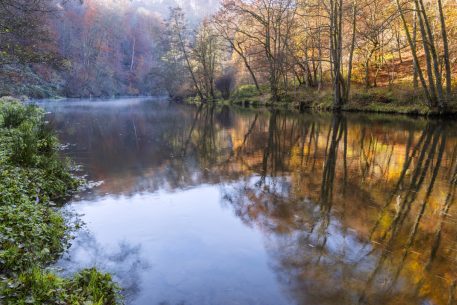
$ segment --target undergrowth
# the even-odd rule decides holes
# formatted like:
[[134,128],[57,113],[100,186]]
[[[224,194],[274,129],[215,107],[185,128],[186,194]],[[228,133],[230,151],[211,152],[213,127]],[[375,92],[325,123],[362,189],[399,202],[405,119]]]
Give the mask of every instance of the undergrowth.
[[79,180],[71,175],[68,162],[58,156],[58,140],[45,122],[43,111],[35,106],[27,106],[16,100],[2,98],[0,104],[0,304],[72,304],[76,305],[89,304],[108,305],[120,303],[119,290],[109,275],[103,274],[94,269],[81,271],[72,278],[63,278],[45,269],[51,264],[68,248],[74,231],[78,227],[78,223],[68,223],[56,203],[64,200],[80,184]]

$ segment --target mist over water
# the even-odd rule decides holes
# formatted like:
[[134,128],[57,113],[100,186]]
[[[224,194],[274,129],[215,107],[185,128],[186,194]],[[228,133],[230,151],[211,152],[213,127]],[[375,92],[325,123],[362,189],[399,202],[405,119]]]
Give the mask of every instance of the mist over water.
[[69,205],[87,225],[58,264],[67,274],[93,265],[112,273],[124,288],[127,304],[263,304],[451,304],[457,270],[455,265],[456,245],[455,189],[457,142],[455,123],[396,116],[373,115],[287,114],[276,111],[223,107],[175,105],[159,99],[127,99],[97,102],[80,100],[57,103],[42,103],[62,143],[70,144],[63,153],[81,165],[89,180],[101,183],[98,187],[78,195]]

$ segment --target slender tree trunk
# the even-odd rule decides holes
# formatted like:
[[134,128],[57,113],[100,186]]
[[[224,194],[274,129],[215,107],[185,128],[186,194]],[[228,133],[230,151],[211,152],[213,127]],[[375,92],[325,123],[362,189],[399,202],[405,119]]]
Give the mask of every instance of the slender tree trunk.
[[343,76],[341,72],[342,60],[342,35],[343,27],[342,29],[343,5],[343,0],[335,0],[334,27],[334,32],[335,40],[334,44],[335,50],[335,59],[334,57],[335,65],[335,100],[334,109],[338,111],[340,110],[344,102],[342,88],[343,80]]
[[330,48],[332,56],[334,97],[334,101],[333,106],[334,111],[340,111],[343,103],[342,80],[341,68],[342,60],[342,4],[343,0],[330,0]]
[[245,66],[250,74],[251,77],[258,92],[260,93],[260,87],[256,76],[250,64],[249,63],[248,58],[244,55],[242,51],[238,50],[233,43],[234,42],[230,42],[233,48],[237,53],[243,60]]
[[181,50],[183,53],[187,66],[194,84],[195,89],[197,90],[197,94],[198,94],[202,102],[205,101],[206,101],[198,83],[192,68],[186,48],[181,33],[178,34],[181,48]]
[[427,34],[424,23],[423,18],[419,4],[417,0],[414,1],[416,9],[418,13],[419,29],[421,33],[426,63],[426,69],[428,80],[430,90],[431,102],[432,107],[437,107],[437,100],[436,89],[435,85],[434,80],[430,51],[430,44],[427,38]]
[[312,71],[312,82],[315,87],[317,83],[317,70],[315,56],[315,47],[313,47],[312,50]]
[[369,59],[367,59],[364,64],[365,70],[365,89],[369,89],[370,87],[370,80],[369,73],[370,75]]
[[352,74],[353,57],[354,53],[356,38],[357,13],[357,0],[353,0],[353,5],[352,26],[352,35],[350,51],[349,57],[348,70],[347,81],[345,93],[344,97],[345,101],[349,100],[351,86]]
[[417,53],[416,45],[413,41],[411,35],[403,10],[402,6],[401,8],[400,0],[396,0],[397,7],[401,18],[406,36],[411,49],[411,52],[413,57],[415,68],[417,72],[429,106],[431,106],[433,101],[428,87],[421,69]]
[[437,3],[439,11],[441,28],[441,32],[442,36],[444,52],[444,58],[446,74],[446,89],[447,99],[449,99],[451,95],[452,91],[451,67],[450,62],[449,46],[448,43],[447,32],[444,14],[443,9],[442,0],[437,0]]
[[319,17],[318,18],[318,25],[317,23],[318,31],[318,64],[319,74],[318,87],[318,91],[322,90],[323,76],[322,55],[322,41],[321,36],[320,11],[320,7],[319,5],[318,13]]
[[[436,103],[439,108],[443,109],[445,101],[444,100],[442,77],[440,69],[440,64],[437,53],[437,50],[433,33],[430,24],[429,19],[427,15],[425,6],[422,0],[415,0],[415,2],[419,4],[419,16],[423,18],[419,18],[421,28],[424,27],[421,31],[426,33],[422,33],[424,44],[428,44],[428,48],[430,52],[431,62],[433,70],[428,73],[434,75],[434,79],[432,75],[432,82],[435,82],[435,86],[437,94],[437,98]],[[427,37],[427,39],[424,38]]]
[[[417,48],[417,13],[418,12],[414,11],[413,28],[413,42],[414,48],[418,49]],[[413,61],[413,85],[415,92],[417,92],[418,86],[418,72],[417,67]]]
[[394,31],[397,33],[395,33],[397,45],[398,58],[399,56],[400,63],[403,63],[402,51],[401,44],[400,34],[398,30]]
[[134,65],[135,53],[136,42],[136,38],[133,39],[132,52],[131,57],[130,72],[134,71],[133,70]]

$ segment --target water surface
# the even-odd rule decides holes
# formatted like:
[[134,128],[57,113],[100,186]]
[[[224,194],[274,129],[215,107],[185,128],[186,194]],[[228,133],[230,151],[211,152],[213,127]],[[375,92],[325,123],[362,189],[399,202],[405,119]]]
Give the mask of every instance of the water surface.
[[125,289],[127,303],[138,305],[161,304],[177,305],[232,304],[253,305],[320,304],[454,304],[456,299],[457,252],[456,191],[457,126],[452,122],[379,115],[288,114],[277,111],[177,105],[156,99],[130,99],[111,101],[76,101],[43,103],[62,142],[69,144],[64,152],[80,165],[91,181],[101,182],[97,187],[76,197],[70,204],[87,225],[59,264],[67,273],[94,266],[112,273]]

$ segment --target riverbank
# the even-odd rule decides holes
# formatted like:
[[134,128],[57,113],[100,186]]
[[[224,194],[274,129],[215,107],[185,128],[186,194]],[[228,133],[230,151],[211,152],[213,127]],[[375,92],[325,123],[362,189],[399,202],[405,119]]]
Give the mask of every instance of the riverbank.
[[44,112],[36,106],[26,106],[19,101],[11,98],[0,98],[0,183],[2,187],[0,193],[0,303],[5,305],[22,304],[88,304],[109,305],[119,303],[119,290],[109,274],[103,274],[94,269],[84,270],[70,278],[62,278],[46,268],[58,259],[68,247],[74,232],[81,225],[76,222],[67,220],[61,209],[57,207],[58,202],[63,202],[82,182],[71,175],[69,163],[61,160],[58,154],[59,142],[44,120]]
[[[352,92],[349,102],[342,107],[342,111],[351,112],[398,114],[429,116],[433,116],[440,115],[430,109],[423,101],[420,95],[416,93],[411,88],[387,88],[383,87],[367,89],[355,87]],[[333,111],[333,93],[331,88],[323,88],[322,90],[312,89],[302,89],[294,91],[283,97],[283,101],[273,102],[267,88],[261,88],[260,94],[253,86],[248,85],[239,87],[228,100],[218,99],[212,102],[221,105],[235,105],[245,107],[264,107],[287,110],[296,111],[310,110],[315,111]],[[452,102],[444,115],[457,115],[457,104]],[[201,104],[199,98],[188,98],[186,102],[192,104]]]

